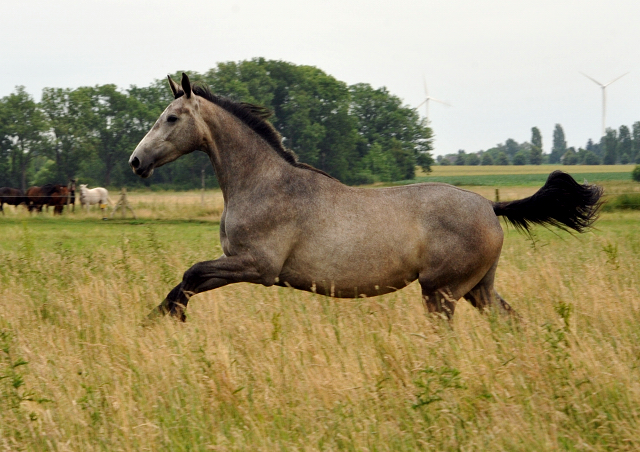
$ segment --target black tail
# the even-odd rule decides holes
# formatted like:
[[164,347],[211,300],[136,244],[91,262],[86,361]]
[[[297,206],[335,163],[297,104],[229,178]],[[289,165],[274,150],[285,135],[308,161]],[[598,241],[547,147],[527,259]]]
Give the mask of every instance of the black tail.
[[494,203],[493,208],[496,215],[503,216],[520,231],[527,232],[534,223],[545,226],[555,226],[564,230],[572,229],[578,232],[582,232],[590,227],[597,218],[602,204],[601,199],[604,189],[595,185],[580,185],[568,174],[561,171],[554,171],[549,176],[543,187],[530,197],[515,201]]

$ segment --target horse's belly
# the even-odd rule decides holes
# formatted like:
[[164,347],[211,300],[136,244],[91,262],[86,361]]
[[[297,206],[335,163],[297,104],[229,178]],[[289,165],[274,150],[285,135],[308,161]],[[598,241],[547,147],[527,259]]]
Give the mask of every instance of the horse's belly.
[[364,260],[354,259],[337,262],[308,262],[292,260],[283,269],[279,277],[278,283],[299,289],[336,297],[349,298],[364,296],[374,296],[392,292],[400,289],[417,279],[419,270],[416,264],[400,258],[393,259],[388,256],[372,260]]

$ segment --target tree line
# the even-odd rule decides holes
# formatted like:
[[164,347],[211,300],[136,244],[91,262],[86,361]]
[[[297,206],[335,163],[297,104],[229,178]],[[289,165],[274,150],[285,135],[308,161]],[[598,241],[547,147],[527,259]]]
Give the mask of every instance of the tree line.
[[[414,109],[404,105],[384,87],[376,89],[365,83],[348,85],[315,67],[258,58],[250,60],[221,63],[203,74],[189,72],[190,80],[208,85],[214,93],[236,100],[266,106],[274,113],[270,120],[283,137],[284,145],[296,152],[300,160],[327,172],[345,183],[358,184],[414,178],[416,165],[429,172],[432,162],[432,131]],[[165,79],[159,79],[145,87],[132,86],[123,90],[112,84],[72,89],[45,88],[39,103],[21,86],[0,100],[0,186],[26,187],[33,184],[64,183],[69,179],[78,179],[83,183],[108,186],[157,186],[182,189],[199,187],[201,170],[205,169],[208,187],[216,183],[212,168],[205,153],[197,152],[157,170],[150,179],[142,180],[133,175],[127,163],[129,155],[168,104],[173,100]]]
[[620,126],[618,130],[609,128],[597,144],[590,138],[584,147],[568,147],[563,129],[560,124],[556,124],[554,129],[552,146],[549,153],[544,153],[540,130],[536,126],[531,129],[531,141],[520,143],[511,138],[489,149],[473,153],[467,153],[463,150],[459,150],[457,154],[451,154],[444,156],[439,156],[437,160],[442,165],[523,165],[527,164],[538,165],[545,163],[572,165],[580,164],[589,165],[604,165],[640,163],[640,121],[633,123],[631,128],[625,125]]

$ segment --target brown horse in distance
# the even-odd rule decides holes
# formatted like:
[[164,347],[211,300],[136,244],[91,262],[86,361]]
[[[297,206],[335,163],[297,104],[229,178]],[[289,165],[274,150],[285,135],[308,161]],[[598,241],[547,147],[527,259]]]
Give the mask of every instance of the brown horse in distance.
[[28,200],[28,205],[29,211],[33,211],[42,212],[42,206],[54,206],[54,214],[62,214],[64,206],[68,204],[70,192],[68,187],[64,185],[46,184],[41,187],[35,186],[30,187],[27,191],[26,196]]
[[224,209],[220,223],[220,240],[224,254],[217,259],[197,263],[185,272],[182,281],[173,288],[155,311],[155,315],[168,313],[184,321],[188,300],[196,294],[238,282],[285,286],[330,296],[349,298],[380,295],[398,290],[418,279],[422,289],[422,297],[429,311],[449,317],[453,316],[457,300],[463,297],[481,311],[493,307],[505,313],[512,313],[511,306],[494,290],[494,280],[503,242],[503,231],[498,217],[503,216],[517,228],[526,232],[535,224],[583,232],[597,219],[602,189],[597,186],[577,183],[571,176],[560,171],[552,172],[543,187],[530,197],[510,202],[493,202],[475,193],[442,183],[426,183],[375,189],[348,187],[319,170],[298,162],[293,154],[283,146],[281,136],[266,120],[267,112],[259,107],[235,102],[215,95],[202,85],[193,86],[183,73],[181,86],[169,79],[175,100],[169,105],[131,155],[129,162],[135,173],[144,178],[149,177],[155,169],[197,149],[207,153],[214,168],[224,197]]
[[2,187],[0,190],[0,210],[4,216],[3,204],[5,203],[11,205],[17,206],[21,204],[27,204],[28,202],[26,197],[22,190],[16,188],[6,187]]

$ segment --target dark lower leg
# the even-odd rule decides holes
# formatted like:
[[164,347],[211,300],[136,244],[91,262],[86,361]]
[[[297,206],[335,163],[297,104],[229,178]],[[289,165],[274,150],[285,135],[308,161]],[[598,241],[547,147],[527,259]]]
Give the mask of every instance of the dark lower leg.
[[441,290],[437,290],[432,292],[423,292],[423,299],[428,312],[434,314],[444,315],[448,320],[452,320],[454,314],[456,302],[448,291]]
[[472,304],[476,308],[483,313],[492,308],[497,308],[502,314],[516,315],[515,310],[492,288],[482,286],[472,289],[471,291],[464,295],[464,298]]
[[223,257],[216,260],[197,263],[184,273],[182,282],[172,289],[160,305],[149,314],[149,319],[168,314],[182,321],[186,320],[186,310],[189,299],[196,294],[218,288],[231,283],[240,282],[260,282],[262,276],[241,257]]
[[167,296],[147,317],[151,319],[169,314],[173,317],[178,319],[183,322],[186,321],[186,315],[185,313],[189,298],[182,289],[182,283],[180,283],[171,290]]
[[503,311],[510,315],[515,316],[517,317],[518,315],[514,309],[494,290],[494,293],[496,298],[500,304]]

